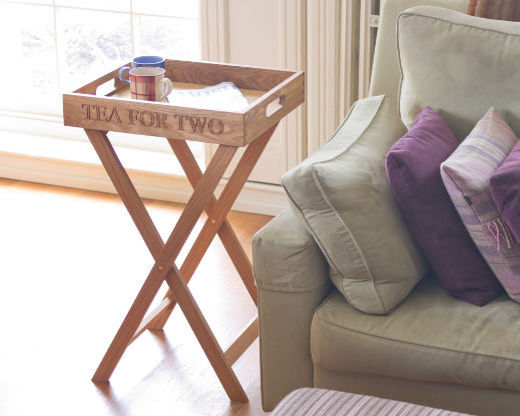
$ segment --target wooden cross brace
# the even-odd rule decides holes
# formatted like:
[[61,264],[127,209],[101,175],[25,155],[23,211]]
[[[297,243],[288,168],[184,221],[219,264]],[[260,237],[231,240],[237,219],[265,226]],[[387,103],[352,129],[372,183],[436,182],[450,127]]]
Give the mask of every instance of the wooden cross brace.
[[[214,197],[214,192],[238,147],[221,144],[203,174],[186,142],[182,140],[167,139],[194,190],[166,243],[164,243],[135,188],[115,152],[105,132],[97,130],[84,129],[124,204],[155,261],[153,266],[92,378],[93,382],[107,382],[128,345],[147,329],[162,329],[174,307],[178,303],[230,399],[241,402],[248,402],[247,397],[231,366],[257,337],[258,329],[257,318],[253,319],[239,337],[226,350],[222,350],[187,286],[189,281],[214,237],[218,234],[255,304],[257,292],[254,283],[251,264],[238,239],[227,220],[226,216],[276,128],[276,124],[267,130],[248,145],[218,200]],[[176,268],[175,261],[190,234],[204,210],[208,218],[180,269]],[[144,317],[164,280],[169,286],[168,292],[158,307]]]

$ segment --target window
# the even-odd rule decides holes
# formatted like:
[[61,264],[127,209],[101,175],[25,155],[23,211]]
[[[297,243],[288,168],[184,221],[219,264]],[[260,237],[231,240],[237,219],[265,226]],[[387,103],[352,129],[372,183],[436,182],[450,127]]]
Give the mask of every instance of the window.
[[[179,59],[199,60],[201,56],[199,21],[199,0],[34,0],[30,1],[10,0],[0,0],[0,33],[3,61],[0,67],[0,79],[4,80],[0,93],[0,132],[0,150],[23,152],[24,142],[28,153],[38,153],[37,142],[30,137],[43,136],[61,141],[54,144],[67,147],[72,141],[85,144],[86,140],[82,130],[62,127],[61,93],[71,91],[128,61],[134,56],[150,54]],[[116,146],[166,153],[172,153],[165,141],[124,134],[111,133],[110,137]],[[195,153],[202,159],[203,145],[195,146]],[[25,140],[12,140],[12,134],[25,136]]]

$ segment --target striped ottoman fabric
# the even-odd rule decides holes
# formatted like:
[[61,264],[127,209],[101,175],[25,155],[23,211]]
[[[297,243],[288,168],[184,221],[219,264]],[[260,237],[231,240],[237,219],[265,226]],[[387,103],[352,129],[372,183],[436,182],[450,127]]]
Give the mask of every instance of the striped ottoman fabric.
[[294,391],[284,398],[273,411],[272,416],[469,416],[460,413],[426,407],[403,402],[362,395],[315,388],[302,388]]

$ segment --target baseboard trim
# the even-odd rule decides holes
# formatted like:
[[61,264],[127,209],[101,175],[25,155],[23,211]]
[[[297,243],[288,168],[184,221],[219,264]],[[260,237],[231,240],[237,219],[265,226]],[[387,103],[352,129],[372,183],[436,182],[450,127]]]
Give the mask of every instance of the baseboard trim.
[[[117,193],[101,165],[74,161],[38,157],[6,152],[0,152],[0,177],[67,187],[110,193]],[[128,169],[128,173],[139,195],[145,198],[181,203],[186,203],[191,195],[192,190],[186,178],[181,176]],[[275,185],[247,182],[232,208],[233,210],[268,215],[276,215],[289,205],[281,186]],[[222,180],[215,194],[220,195],[227,181]]]

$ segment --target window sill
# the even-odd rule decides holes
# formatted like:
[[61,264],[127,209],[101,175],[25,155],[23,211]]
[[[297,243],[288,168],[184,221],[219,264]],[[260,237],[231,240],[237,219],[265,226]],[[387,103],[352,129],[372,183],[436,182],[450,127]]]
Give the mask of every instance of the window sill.
[[[74,140],[69,140],[8,132],[0,132],[0,152],[9,153],[47,159],[57,159],[66,161],[100,165],[101,163],[90,143]],[[185,176],[183,170],[173,154],[156,151],[152,151],[116,146],[116,151],[123,165],[128,169],[161,174],[180,176]],[[199,166],[203,165],[203,160],[198,160]]]
[[[90,143],[79,141],[45,137],[0,131],[0,177],[103,192],[115,193],[115,190]],[[182,203],[186,203],[192,194],[192,189],[174,155],[165,153],[121,147],[117,148],[118,154],[140,196],[147,198]],[[250,182],[246,183],[232,209],[240,211],[269,215],[276,215],[289,205],[281,186]],[[215,191],[216,195],[220,195],[227,181],[223,179]]]

